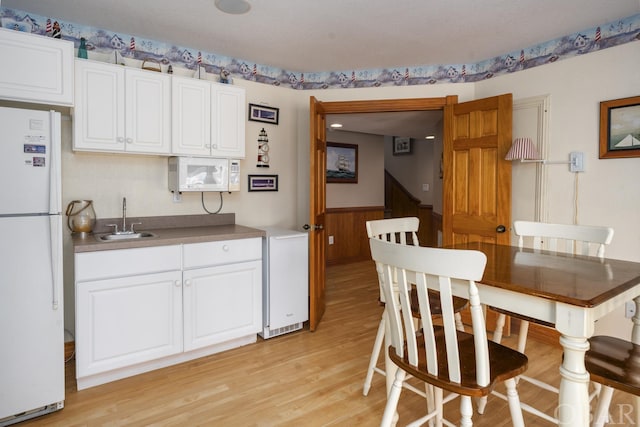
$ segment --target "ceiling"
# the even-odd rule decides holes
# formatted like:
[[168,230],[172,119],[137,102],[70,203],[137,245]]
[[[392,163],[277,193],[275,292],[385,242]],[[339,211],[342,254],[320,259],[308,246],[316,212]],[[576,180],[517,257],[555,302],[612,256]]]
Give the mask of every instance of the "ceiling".
[[422,65],[468,64],[481,61],[640,13],[640,0],[454,0],[369,0],[365,1],[325,0],[248,0],[252,9],[244,15],[230,15],[217,10],[213,0],[77,0],[0,0],[1,6],[84,25],[128,34],[276,67],[295,72],[341,71]]
[[[397,136],[401,136],[424,140],[427,135],[440,134],[437,128],[441,127],[441,122],[443,115],[443,111],[411,111],[409,112],[375,113],[349,114],[332,114],[327,116],[327,125],[334,123],[340,123],[344,126],[340,130],[335,130],[328,128],[330,132],[348,131],[378,135]],[[327,139],[331,140],[331,135],[328,133]]]
[[[0,0],[0,6],[92,27],[119,32],[279,68],[293,72],[340,71],[428,65],[467,64],[478,62],[640,13],[640,0],[481,0],[369,0],[365,2],[338,0],[249,0],[251,10],[243,15],[230,15],[217,10],[213,0],[70,0]],[[372,130],[368,128],[363,130],[369,133],[400,134],[394,129]],[[405,123],[404,136],[413,136]],[[376,123],[379,128],[385,120],[378,118]],[[393,113],[396,118],[405,113]]]

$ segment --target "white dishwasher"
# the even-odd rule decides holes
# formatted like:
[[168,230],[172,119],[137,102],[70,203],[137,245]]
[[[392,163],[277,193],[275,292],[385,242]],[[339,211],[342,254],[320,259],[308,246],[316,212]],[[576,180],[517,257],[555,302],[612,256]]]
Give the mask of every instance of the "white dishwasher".
[[273,227],[260,227],[267,233],[263,240],[263,328],[259,335],[266,339],[301,329],[304,322],[308,320],[308,236],[306,232],[302,232]]

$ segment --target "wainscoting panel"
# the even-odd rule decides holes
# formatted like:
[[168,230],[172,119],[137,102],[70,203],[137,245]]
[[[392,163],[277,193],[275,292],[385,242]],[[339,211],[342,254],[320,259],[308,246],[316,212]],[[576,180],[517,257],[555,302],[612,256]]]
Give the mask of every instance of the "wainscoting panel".
[[342,264],[371,259],[368,240],[366,232],[366,221],[380,219],[384,218],[384,206],[376,206],[374,207],[364,207],[334,208],[326,210],[325,221],[326,234],[328,239],[333,238],[333,244],[330,244],[331,240],[327,241],[327,253],[326,259],[328,265]]

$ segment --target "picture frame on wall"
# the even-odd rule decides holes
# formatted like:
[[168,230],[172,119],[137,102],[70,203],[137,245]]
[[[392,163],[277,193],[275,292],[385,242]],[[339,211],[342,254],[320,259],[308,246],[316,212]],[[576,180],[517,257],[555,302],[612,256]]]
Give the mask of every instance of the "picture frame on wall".
[[334,143],[328,142],[326,154],[326,183],[358,183],[358,145],[354,144]]
[[259,105],[250,103],[249,106],[248,118],[250,121],[254,121],[273,124],[278,125],[279,119],[279,108],[272,107]]
[[248,191],[252,192],[257,191],[278,191],[278,175],[248,175]]
[[623,98],[614,100],[604,101],[600,103],[600,125],[599,158],[603,159],[614,158],[621,158],[640,157],[640,95],[635,97]]
[[400,155],[411,154],[411,137],[393,137],[393,155]]

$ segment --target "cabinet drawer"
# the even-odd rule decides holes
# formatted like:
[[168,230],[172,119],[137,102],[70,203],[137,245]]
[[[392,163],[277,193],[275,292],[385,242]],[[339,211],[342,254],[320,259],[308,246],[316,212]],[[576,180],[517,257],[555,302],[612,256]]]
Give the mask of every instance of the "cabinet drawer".
[[262,258],[262,245],[261,238],[253,238],[249,239],[242,239],[190,244],[183,245],[183,257],[184,269],[197,268],[201,267],[227,264],[254,260],[258,260]]
[[75,282],[105,278],[110,278],[168,271],[181,270],[181,245],[161,246],[156,247],[112,250],[80,253],[75,255]]

